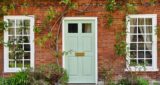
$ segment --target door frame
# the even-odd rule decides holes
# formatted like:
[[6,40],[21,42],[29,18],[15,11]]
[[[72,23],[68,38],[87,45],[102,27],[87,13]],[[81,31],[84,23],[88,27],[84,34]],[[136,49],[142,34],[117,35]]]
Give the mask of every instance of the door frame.
[[[65,25],[64,25],[66,20],[93,20],[95,23],[95,29],[94,27],[95,31],[95,82],[92,82],[97,84],[98,82],[98,36],[97,38],[98,33],[97,30],[98,26],[97,28],[98,24],[97,17],[63,17],[62,20],[62,52],[66,50],[64,49],[65,45],[65,37],[64,39],[65,34],[64,29],[65,29]],[[65,67],[65,55],[63,55],[62,59],[62,63],[64,69]]]

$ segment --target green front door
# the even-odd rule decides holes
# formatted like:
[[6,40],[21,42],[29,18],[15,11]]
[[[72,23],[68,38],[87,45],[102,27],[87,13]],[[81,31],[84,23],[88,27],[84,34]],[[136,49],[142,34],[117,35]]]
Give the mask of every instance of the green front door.
[[94,83],[96,82],[95,75],[95,40],[95,21],[93,20],[65,20],[64,23],[64,51],[70,51],[72,52],[66,55],[65,56],[64,61],[64,65],[68,73],[69,77],[69,83]]

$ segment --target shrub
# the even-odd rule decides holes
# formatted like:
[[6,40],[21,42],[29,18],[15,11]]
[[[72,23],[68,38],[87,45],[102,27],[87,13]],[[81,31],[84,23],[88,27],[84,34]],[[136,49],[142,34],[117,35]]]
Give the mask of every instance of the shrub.
[[55,85],[55,83],[60,83],[61,85],[65,85],[68,81],[68,76],[66,72],[62,67],[55,64],[49,64],[51,65],[46,65],[40,66],[40,67],[35,69],[35,71],[31,71],[31,69],[27,69],[27,70],[16,73],[14,73],[16,74],[8,78],[0,78],[0,85]]
[[40,82],[44,82],[43,83],[43,84],[41,83],[41,85],[51,85],[55,85],[55,83],[61,83],[61,85],[65,85],[68,81],[68,76],[65,70],[61,67],[55,64],[52,64],[48,65],[44,65],[38,68],[33,72],[29,74],[29,79],[32,83],[32,85],[39,85]]
[[138,79],[137,77],[137,85],[149,85],[149,84],[148,80],[146,80],[143,78],[139,77]]
[[117,85],[131,85],[130,79],[129,81],[126,77],[125,79],[122,79],[118,81]]
[[133,79],[127,78],[122,79],[118,81],[117,85],[149,85],[149,84],[148,80],[145,79],[141,77],[137,77]]
[[23,71],[19,72],[12,76],[8,78],[0,78],[0,85],[29,85],[28,76],[28,72],[26,71]]

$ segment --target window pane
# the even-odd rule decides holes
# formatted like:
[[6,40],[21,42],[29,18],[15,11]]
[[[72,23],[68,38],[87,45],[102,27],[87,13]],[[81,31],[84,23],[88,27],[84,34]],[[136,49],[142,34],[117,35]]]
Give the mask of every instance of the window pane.
[[9,54],[9,59],[15,59],[15,53],[11,52]]
[[16,51],[22,51],[23,49],[23,45],[21,44],[16,44]]
[[152,51],[146,51],[146,58],[152,58]]
[[14,42],[15,41],[15,37],[13,36],[9,36],[9,42]]
[[137,64],[137,60],[135,59],[131,59],[130,62],[130,66],[136,66]]
[[144,43],[139,43],[138,46],[138,50],[144,50]]
[[130,27],[130,33],[137,33],[137,27]]
[[9,28],[8,31],[9,36],[10,35],[14,35],[15,33],[15,28]]
[[144,65],[144,59],[139,59],[138,62],[139,65]]
[[24,24],[25,28],[26,26],[30,26],[30,20],[24,20]]
[[24,47],[24,51],[30,51],[30,44],[25,44]]
[[18,27],[22,27],[23,25],[23,21],[21,20],[16,20],[16,26]]
[[16,59],[23,59],[23,52],[17,52],[16,55]]
[[9,61],[9,66],[10,68],[14,68],[15,66],[15,61]]
[[138,35],[138,42],[144,42],[144,35]]
[[17,43],[23,43],[23,41],[22,36],[18,36],[16,37]]
[[75,24],[71,23],[73,24],[68,24],[68,33],[78,33],[78,24],[76,22]]
[[130,46],[130,50],[137,50],[137,44],[135,43],[131,43]]
[[16,67],[22,68],[23,64],[21,60],[17,60],[19,61],[16,61]]
[[138,51],[138,58],[144,58],[144,51]]
[[152,33],[152,27],[148,26],[146,28],[146,33]]
[[30,59],[30,52],[25,52],[24,55],[24,59]]
[[152,25],[152,18],[146,18],[146,25]]
[[25,67],[29,68],[30,66],[30,61],[24,61],[24,67]]
[[138,33],[140,34],[144,34],[144,27],[138,27]]
[[130,25],[137,25],[137,19],[135,18],[130,18]]
[[23,42],[25,43],[29,43],[31,41],[29,39],[31,38],[28,36],[23,36]]
[[137,54],[137,51],[131,51],[130,54],[130,58],[136,58]]
[[146,50],[152,50],[152,44],[150,43],[146,43],[145,46]]
[[152,60],[151,59],[147,59],[146,62],[146,66],[152,66]]
[[130,35],[130,41],[133,42],[137,42],[137,35]]
[[8,27],[15,27],[15,20],[8,19]]
[[23,29],[24,28],[17,28],[16,31],[17,36],[18,35],[22,35]]
[[146,42],[152,42],[152,35],[146,35]]
[[83,23],[82,26],[82,33],[91,33],[91,23]]
[[24,35],[30,34],[30,32],[29,28],[24,28]]
[[144,25],[144,18],[138,18],[138,25]]

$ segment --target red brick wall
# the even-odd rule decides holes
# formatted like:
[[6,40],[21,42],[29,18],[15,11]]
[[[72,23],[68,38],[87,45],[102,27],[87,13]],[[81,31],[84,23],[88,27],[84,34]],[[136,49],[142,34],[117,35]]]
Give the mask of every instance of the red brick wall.
[[[100,73],[101,67],[105,67],[108,68],[110,67],[114,69],[114,77],[117,78],[117,76],[121,76],[124,75],[125,64],[124,60],[125,61],[123,57],[119,57],[115,55],[114,44],[115,46],[115,37],[116,33],[122,31],[124,18],[125,18],[125,13],[124,15],[123,11],[117,11],[113,13],[114,20],[113,25],[109,28],[105,25],[107,20],[108,19],[103,16],[106,16],[108,14],[105,10],[104,0],[98,0],[92,1],[90,6],[87,6],[89,2],[89,0],[78,0],[78,10],[73,10],[68,13],[67,13],[66,17],[76,16],[81,17],[98,17],[98,65],[99,75]],[[19,15],[24,14],[24,11],[28,12],[28,14],[33,15],[35,15],[36,22],[35,22],[37,26],[41,24],[45,14],[45,12],[47,9],[49,5],[51,5],[55,7],[58,12],[61,12],[64,6],[54,6],[54,3],[52,2],[48,2],[50,3],[45,2],[39,3],[37,1],[37,4],[41,4],[41,6],[37,7],[32,6],[25,9],[19,7],[14,10],[9,12],[10,15]],[[41,65],[44,64],[50,63],[54,63],[54,57],[50,54],[48,49],[42,48],[35,44],[35,65],[36,67]],[[158,16],[158,25],[160,25],[160,6],[147,6],[149,7],[143,6],[137,6],[138,12],[138,14],[157,14]],[[159,79],[160,73],[160,71],[156,72],[142,72],[138,75],[146,76],[150,77],[154,79]],[[0,50],[0,73],[3,74],[3,48],[1,45]],[[158,57],[158,68],[160,68],[160,58]],[[160,39],[158,36],[158,49],[160,46]],[[59,46],[60,44],[60,49],[62,49],[62,40],[60,40]],[[38,36],[42,36],[38,34],[35,34],[35,38],[40,37]],[[80,10],[84,10],[86,7],[86,11],[82,12],[80,12]],[[158,52],[158,56],[160,55],[160,52]]]

